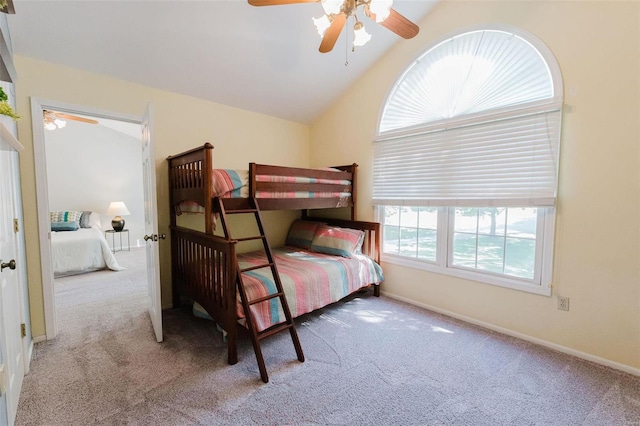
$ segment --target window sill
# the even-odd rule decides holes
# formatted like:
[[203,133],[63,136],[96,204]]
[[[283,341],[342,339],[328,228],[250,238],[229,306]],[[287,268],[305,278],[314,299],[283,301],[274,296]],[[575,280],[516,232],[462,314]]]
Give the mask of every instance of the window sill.
[[544,296],[551,296],[551,287],[547,285],[538,285],[527,281],[504,277],[467,270],[440,266],[434,263],[424,261],[420,261],[389,254],[382,253],[381,261],[392,264],[460,278],[484,283],[512,289]]

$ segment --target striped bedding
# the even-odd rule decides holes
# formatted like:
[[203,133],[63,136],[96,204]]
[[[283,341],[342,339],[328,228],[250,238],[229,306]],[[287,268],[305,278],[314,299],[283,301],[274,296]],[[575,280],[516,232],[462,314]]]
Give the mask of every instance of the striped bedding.
[[[212,190],[212,197],[218,196],[222,198],[246,198],[249,194],[249,174],[248,170],[213,169],[212,172],[213,181]],[[323,192],[301,191],[256,191],[256,198],[268,198],[272,199],[293,198],[331,198],[348,199],[352,194],[348,192]],[[255,180],[261,182],[295,183],[337,184],[347,186],[351,184],[350,180],[313,178],[305,177],[263,175],[258,175]],[[183,201],[176,206],[176,212],[179,216],[182,213],[204,213],[204,208],[195,202],[191,201]],[[333,169],[322,169],[325,170],[335,170]]]
[[[373,283],[380,283],[384,280],[380,266],[365,255],[355,254],[348,258],[312,252],[292,247],[287,246],[272,250],[292,316],[296,317],[335,302],[361,288]],[[276,289],[270,269],[267,267],[243,273],[243,279],[249,300],[275,293]],[[278,297],[264,302],[250,306],[259,331],[281,322],[285,320]],[[267,263],[264,252],[254,252],[238,255],[239,266],[243,269],[252,266]],[[237,312],[239,318],[245,318],[239,294]]]

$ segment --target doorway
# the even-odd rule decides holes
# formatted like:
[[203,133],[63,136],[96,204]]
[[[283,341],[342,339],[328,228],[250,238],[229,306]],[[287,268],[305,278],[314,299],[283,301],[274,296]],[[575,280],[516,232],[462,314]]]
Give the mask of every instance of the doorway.
[[[142,118],[114,112],[97,110],[93,108],[67,104],[53,101],[44,101],[32,98],[32,105],[34,152],[36,167],[36,183],[45,322],[46,340],[54,338],[58,331],[56,315],[56,293],[50,241],[51,240],[49,211],[81,210],[98,212],[102,231],[108,237],[107,231],[111,230],[111,218],[106,215],[110,202],[126,199],[124,188],[128,185],[137,186],[137,192],[142,194],[143,188],[142,176],[142,161],[137,161],[134,172],[140,179],[134,179],[126,175],[131,172],[131,163],[126,167],[127,173],[111,175],[106,184],[100,183],[110,166],[117,169],[114,165],[118,160],[118,148],[108,159],[109,146],[96,147],[96,140],[102,140],[137,128],[138,140],[137,153],[141,151]],[[128,230],[125,235],[119,234],[117,239],[108,238],[109,248],[114,251],[144,247],[144,206],[142,201],[130,201],[128,207],[130,213],[135,212],[131,217],[126,217]],[[77,163],[81,151],[85,156],[88,152],[96,157],[93,163],[83,165],[90,173],[82,177],[69,168],[59,169],[60,157],[67,155]],[[42,117],[45,111],[59,112],[66,125],[65,128],[45,130],[43,121],[36,118]],[[76,185],[85,185],[88,194],[86,207],[82,207],[74,193],[77,189],[64,191],[64,180],[76,181]],[[47,150],[54,146],[58,149],[65,144],[63,133],[66,129],[68,133],[84,139],[84,147],[82,139],[69,142],[65,152],[50,155]],[[68,119],[64,114],[96,121],[100,124],[90,124],[81,120]],[[52,173],[61,178],[51,182]],[[146,256],[138,257],[146,264]]]

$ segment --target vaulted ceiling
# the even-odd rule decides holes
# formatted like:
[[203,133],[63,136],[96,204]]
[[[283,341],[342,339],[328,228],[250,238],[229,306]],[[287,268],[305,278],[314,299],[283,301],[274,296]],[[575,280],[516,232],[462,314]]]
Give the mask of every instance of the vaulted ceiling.
[[[323,54],[317,51],[321,40],[311,19],[322,15],[322,6],[318,3],[257,7],[250,6],[245,0],[171,1],[111,1],[107,0],[59,1],[14,0],[16,14],[8,17],[14,53],[59,64],[112,76],[121,79],[303,123],[311,123],[359,77],[392,46],[405,40],[365,17],[360,16],[372,38],[368,44],[351,51],[352,36],[343,31],[332,52]],[[414,22],[419,24],[437,0],[394,0],[394,9]]]

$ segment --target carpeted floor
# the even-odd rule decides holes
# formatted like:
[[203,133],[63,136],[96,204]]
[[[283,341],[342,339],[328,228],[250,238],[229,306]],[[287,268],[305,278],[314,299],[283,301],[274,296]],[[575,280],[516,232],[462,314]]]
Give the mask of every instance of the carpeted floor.
[[283,333],[264,342],[263,348],[271,382],[262,384],[248,337],[240,340],[238,365],[228,366],[223,338],[211,322],[193,317],[188,309],[164,311],[165,342],[156,344],[146,310],[144,260],[137,262],[138,251],[116,255],[127,271],[96,273],[66,278],[57,288],[59,338],[36,345],[30,373],[25,379],[17,417],[17,425],[253,425],[640,425],[640,377],[636,377],[382,297],[361,294],[297,320],[299,334],[307,361],[299,364],[287,333]]

